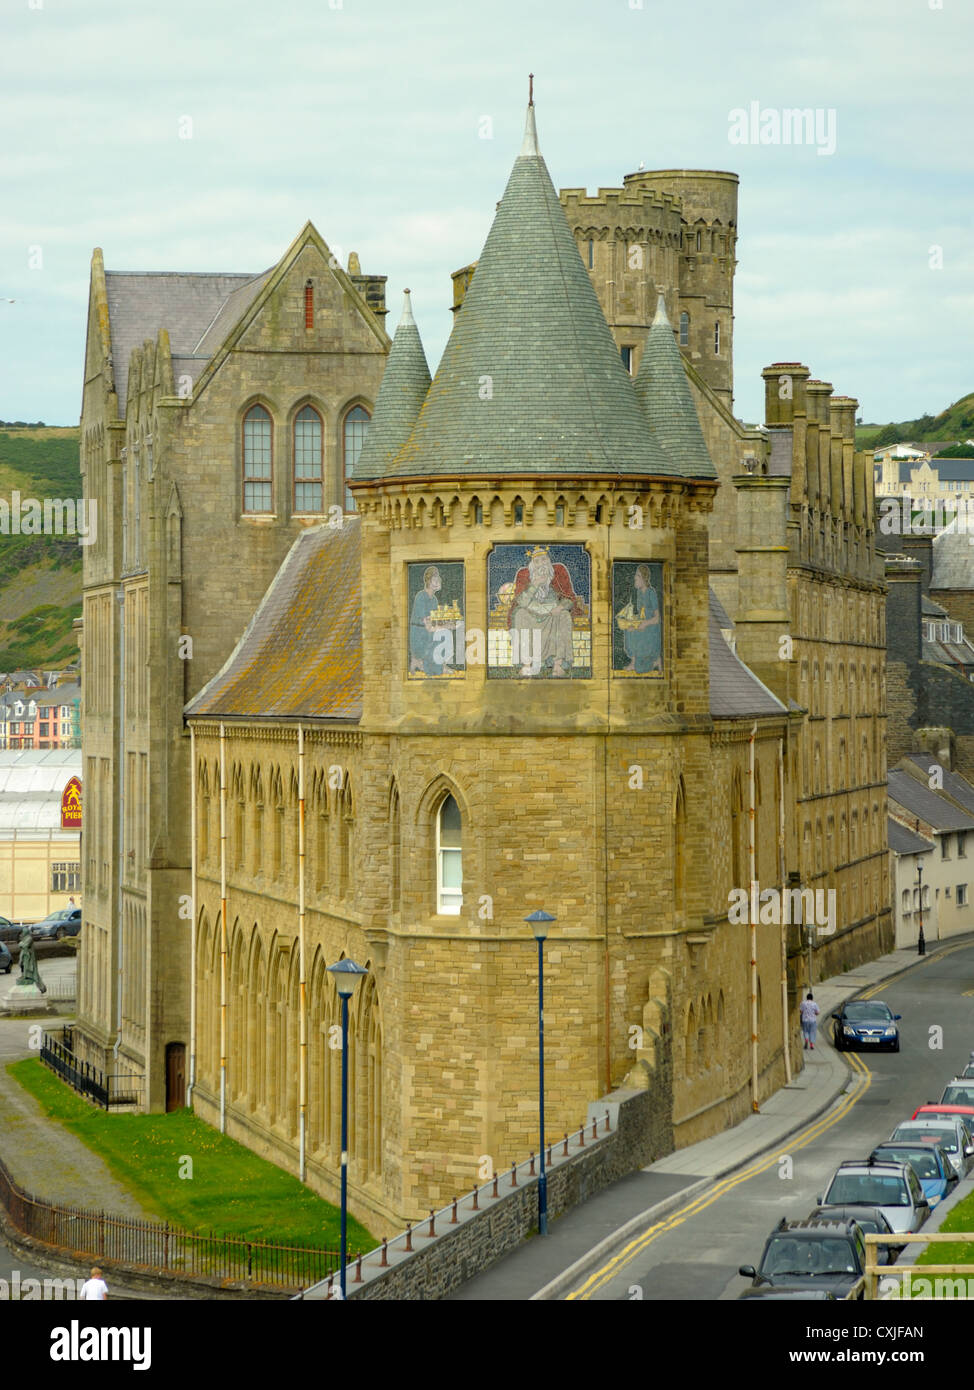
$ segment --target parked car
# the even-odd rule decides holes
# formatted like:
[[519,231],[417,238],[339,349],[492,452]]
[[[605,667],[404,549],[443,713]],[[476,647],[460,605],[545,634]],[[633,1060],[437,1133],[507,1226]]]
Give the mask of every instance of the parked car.
[[966,1127],[972,1136],[974,1133],[974,1106],[948,1105],[936,1102],[928,1102],[915,1109],[912,1120],[925,1119],[940,1121],[960,1120]]
[[0,917],[0,942],[16,942],[19,938],[23,929],[23,924],[19,922],[15,922],[4,917]]
[[914,1170],[909,1163],[885,1161],[875,1162],[867,1159],[842,1162],[816,1204],[820,1207],[854,1204],[862,1204],[880,1208],[895,1233],[916,1231],[926,1222],[930,1213],[930,1206]]
[[32,925],[30,929],[34,940],[61,939],[79,934],[81,926],[81,909],[77,907],[63,909],[53,912],[40,922]]
[[836,1049],[841,1050],[858,1046],[885,1047],[893,1051],[900,1051],[900,1036],[897,1024],[902,1015],[893,1013],[883,1001],[850,1000],[830,1016],[834,1019],[833,1039]]
[[837,1301],[836,1296],[831,1289],[812,1287],[779,1287],[765,1285],[758,1288],[748,1288],[739,1296],[739,1300],[756,1300],[769,1301],[798,1300],[805,1301],[822,1300]]
[[959,1177],[964,1178],[969,1171],[974,1154],[974,1142],[964,1120],[959,1116],[952,1119],[939,1120],[932,1117],[922,1117],[901,1123],[891,1134],[890,1141],[919,1142],[926,1144],[939,1144],[945,1151]]
[[9,948],[2,942],[0,942],[0,971],[9,975],[12,967],[12,958]]
[[888,1141],[876,1147],[870,1157],[871,1162],[888,1160],[910,1163],[920,1181],[923,1192],[932,1208],[949,1195],[958,1181],[958,1176],[946,1152],[939,1145]]
[[[865,1234],[888,1235],[893,1234],[893,1229],[883,1213],[879,1208],[858,1204],[848,1204],[816,1208],[806,1219],[813,1222],[841,1222],[854,1221]],[[876,1247],[878,1264],[892,1265],[906,1246],[900,1245],[880,1245]]]
[[940,1100],[941,1104],[956,1105],[974,1105],[974,1080],[967,1080],[960,1078],[956,1078],[948,1083]]
[[864,1297],[865,1245],[861,1229],[854,1221],[834,1222],[824,1220],[788,1221],[783,1218],[767,1240],[759,1268],[744,1264],[739,1270],[740,1275],[751,1278],[753,1290],[768,1286],[781,1290],[814,1287],[831,1291],[835,1298]]

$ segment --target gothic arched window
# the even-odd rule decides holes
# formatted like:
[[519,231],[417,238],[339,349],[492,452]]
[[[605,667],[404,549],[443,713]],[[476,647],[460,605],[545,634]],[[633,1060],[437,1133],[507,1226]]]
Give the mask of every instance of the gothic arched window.
[[293,508],[296,513],[320,513],[322,509],[322,422],[318,413],[312,406],[305,406],[295,418],[293,440]]
[[369,413],[362,406],[355,406],[346,414],[343,424],[343,466],[344,488],[344,511],[349,512],[355,511],[355,502],[348,485],[363,445],[370,421]]
[[272,511],[272,422],[268,411],[260,405],[255,405],[247,412],[243,422],[243,511],[250,513],[268,513]]
[[462,828],[460,810],[452,795],[447,795],[439,807],[436,820],[436,853],[437,913],[447,915],[459,915],[462,903],[462,850],[461,846]]

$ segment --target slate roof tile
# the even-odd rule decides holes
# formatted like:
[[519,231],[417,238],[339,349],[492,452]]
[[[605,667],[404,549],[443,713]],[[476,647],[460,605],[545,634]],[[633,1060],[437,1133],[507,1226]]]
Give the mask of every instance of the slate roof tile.
[[322,525],[307,529],[296,540],[251,621],[224,667],[185,708],[186,715],[278,719],[335,719],[355,722],[361,717],[363,686],[361,645],[360,520],[348,516],[341,527]]

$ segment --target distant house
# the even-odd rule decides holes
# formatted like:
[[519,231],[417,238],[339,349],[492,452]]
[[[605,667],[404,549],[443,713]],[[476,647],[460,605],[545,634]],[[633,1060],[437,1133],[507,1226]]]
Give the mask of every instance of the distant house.
[[971,868],[974,863],[974,786],[927,754],[913,754],[888,773],[888,807],[891,820],[927,844],[929,849],[910,843],[898,831],[890,841],[892,883],[897,890],[897,947],[916,943],[919,923],[919,877],[916,866],[922,862],[924,893],[924,935],[927,940],[941,939],[974,929],[974,905],[971,900]]

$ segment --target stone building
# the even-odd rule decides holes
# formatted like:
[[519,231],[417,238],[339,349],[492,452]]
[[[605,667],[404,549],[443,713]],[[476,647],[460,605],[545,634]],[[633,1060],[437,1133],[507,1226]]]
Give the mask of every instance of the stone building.
[[801,363],[777,363],[766,369],[765,426],[749,429],[732,415],[733,282],[738,219],[738,176],[722,171],[664,170],[626,175],[621,189],[562,190],[561,201],[623,360],[637,378],[652,312],[654,282],[663,289],[703,434],[721,484],[708,520],[710,582],[734,624],[736,649],[749,666],[793,711],[793,773],[799,807],[789,831],[798,837],[789,863],[803,886],[836,894],[838,930],[817,942],[818,973],[826,975],[887,950],[892,931],[886,883],[885,728],[885,597],[883,564],[877,557],[872,458],[855,449],[856,400],[838,395]]
[[[332,1195],[338,1156],[337,1000],[325,967],[346,954],[368,968],[353,1015],[351,1177],[354,1207],[368,1220],[411,1218],[473,1180],[486,1155],[498,1166],[536,1146],[534,941],[522,919],[539,906],[556,915],[545,951],[550,1133],[574,1127],[590,1101],[624,1079],[652,1088],[672,1144],[683,1145],[735,1122],[790,1076],[800,929],[781,912],[785,889],[834,891],[839,905],[818,948],[824,965],[852,964],[890,946],[883,725],[882,577],[875,564],[871,466],[853,449],[854,404],[794,362],[768,368],[766,425],[748,429],[733,417],[731,358],[737,176],[684,170],[631,176],[622,190],[555,192],[535,142],[533,114],[480,261],[454,274],[455,327],[433,381],[408,306],[387,359],[374,278],[344,276],[310,227],[268,275],[131,286],[93,266],[83,464],[109,519],[86,561],[85,765],[102,790],[86,859],[86,924],[80,1026],[89,1055],[147,1069],[149,1105],[180,1104],[186,1081],[195,1110]],[[351,474],[350,416],[376,413]],[[116,391],[112,354],[129,348],[128,386]],[[320,441],[321,476],[307,472],[307,430]]]
[[968,777],[974,774],[974,683],[971,679],[969,634],[974,630],[974,549],[969,531],[953,522],[935,538],[906,526],[890,530],[886,522],[897,513],[888,509],[888,499],[880,499],[879,508],[884,515],[877,541],[884,553],[887,588],[888,694],[889,711],[888,754],[891,764],[919,750],[928,753]]
[[83,636],[84,780],[87,800],[78,1043],[88,1061],[145,1076],[150,1107],[181,1104],[190,1008],[187,911],[191,846],[186,802],[190,773],[182,706],[224,662],[298,533],[345,506],[346,477],[364,434],[387,355],[382,278],[345,274],[309,222],[276,266],[259,275],[105,272],[101,250],[92,259],[81,429],[84,493],[98,507],[97,539],[84,553]]
[[[186,708],[195,746],[197,1039],[192,1101],[199,1112],[332,1194],[337,1178],[338,1060],[326,1043],[339,1014],[325,965],[346,954],[369,970],[353,1023],[351,1187],[361,1213],[401,1221],[471,1183],[485,1154],[499,1165],[536,1144],[533,942],[523,917],[540,906],[555,914],[545,954],[551,1131],[573,1127],[590,1099],[626,1078],[653,1086],[678,1145],[726,1127],[786,1078],[794,1029],[796,931],[769,909],[752,934],[741,891],[829,883],[835,862],[854,881],[837,937],[849,959],[865,958],[889,932],[884,795],[871,784],[880,758],[823,786],[822,735],[846,751],[850,720],[878,729],[880,666],[853,673],[854,713],[843,703],[816,694],[812,740],[792,691],[813,690],[815,642],[879,648],[883,632],[868,605],[881,594],[869,548],[867,477],[840,402],[829,419],[826,388],[806,404],[804,368],[792,367],[797,403],[788,417],[776,406],[769,431],[744,431],[718,403],[717,441],[736,431],[741,447],[721,459],[745,527],[732,575],[736,625],[710,590],[717,473],[663,294],[626,370],[533,139],[533,116],[480,261],[457,288],[456,326],[432,384],[408,305],[394,341],[372,428],[351,483],[359,515],[300,537],[227,665]],[[802,563],[821,585],[852,592],[840,629],[803,612]],[[817,798],[818,839],[801,842],[802,801]],[[799,459],[793,557],[786,509],[794,459]],[[794,653],[778,659],[792,604],[799,619]],[[520,621],[535,590],[555,604]],[[754,651],[763,679],[739,659],[742,645]],[[809,474],[817,507],[802,522]],[[622,626],[653,608],[656,624]],[[747,827],[752,806],[756,830],[751,863]]]

